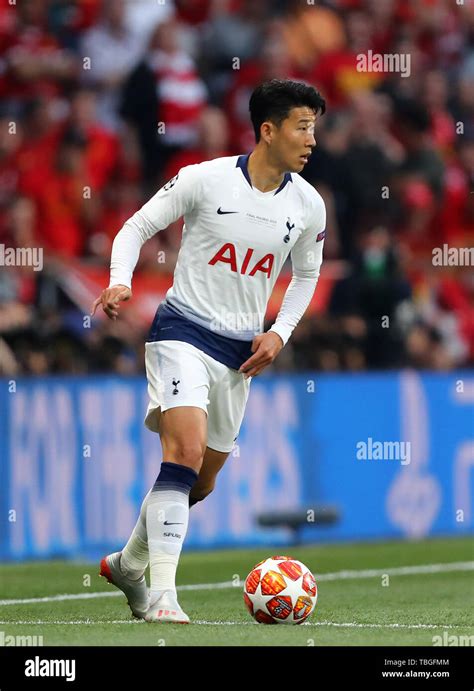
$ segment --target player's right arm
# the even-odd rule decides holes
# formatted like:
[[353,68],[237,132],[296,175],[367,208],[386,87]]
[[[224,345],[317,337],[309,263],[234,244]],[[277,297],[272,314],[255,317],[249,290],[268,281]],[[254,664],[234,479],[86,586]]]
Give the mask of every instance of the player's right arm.
[[191,165],[181,169],[177,176],[164,185],[149,201],[126,222],[115,238],[112,248],[109,285],[94,302],[91,309],[92,316],[95,312],[99,304],[110,319],[117,319],[121,301],[129,300],[132,296],[131,287],[133,272],[137,263],[142,245],[151,237],[196,207],[200,198],[202,175],[200,165]]

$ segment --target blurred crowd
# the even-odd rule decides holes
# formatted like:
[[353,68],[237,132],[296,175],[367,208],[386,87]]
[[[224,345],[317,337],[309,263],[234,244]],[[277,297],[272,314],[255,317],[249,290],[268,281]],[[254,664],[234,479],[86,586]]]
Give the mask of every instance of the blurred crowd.
[[[330,298],[322,314],[306,316],[272,367],[277,370],[355,371],[378,368],[410,367],[443,370],[474,364],[474,272],[471,266],[433,266],[432,253],[434,247],[471,247],[474,233],[474,7],[470,1],[445,0],[254,0],[18,0],[0,5],[0,247],[44,247],[44,268],[0,266],[0,362],[4,374],[115,372],[133,374],[142,370],[146,328],[136,317],[133,299],[117,323],[101,319],[84,329],[84,309],[58,279],[58,267],[77,263],[108,267],[113,238],[128,217],[182,166],[221,156],[247,153],[255,144],[247,109],[250,92],[265,79],[288,77],[313,83],[327,100],[327,114],[317,123],[317,147],[302,175],[324,196],[328,212],[324,271],[333,276]],[[180,244],[181,222],[155,235],[143,248],[136,272],[172,272]],[[358,70],[358,56],[368,53],[410,55],[409,73]]]

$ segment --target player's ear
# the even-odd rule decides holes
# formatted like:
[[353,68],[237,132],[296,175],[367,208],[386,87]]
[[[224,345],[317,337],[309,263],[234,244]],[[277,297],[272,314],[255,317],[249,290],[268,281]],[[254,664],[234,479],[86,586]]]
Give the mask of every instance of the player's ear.
[[260,132],[261,134],[261,138],[268,144],[272,143],[273,135],[273,124],[267,121],[262,123]]

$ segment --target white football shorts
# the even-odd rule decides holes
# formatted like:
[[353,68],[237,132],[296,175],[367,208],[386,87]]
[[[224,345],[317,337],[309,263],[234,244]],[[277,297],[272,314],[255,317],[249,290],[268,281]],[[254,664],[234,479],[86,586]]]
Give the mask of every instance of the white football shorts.
[[173,340],[152,341],[145,344],[145,360],[148,385],[149,403],[145,420],[146,427],[154,432],[158,432],[159,418],[160,411],[181,406],[195,406],[204,410],[207,415],[208,436],[207,445],[214,450],[221,452],[230,452],[239,433],[250,389],[251,378],[244,379],[244,375],[216,360],[193,345],[186,342]]

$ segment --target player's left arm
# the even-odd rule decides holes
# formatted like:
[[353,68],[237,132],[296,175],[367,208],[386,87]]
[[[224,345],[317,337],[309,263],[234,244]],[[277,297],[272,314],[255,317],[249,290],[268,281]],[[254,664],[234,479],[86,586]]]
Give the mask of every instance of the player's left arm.
[[283,302],[275,322],[268,332],[256,336],[253,341],[252,348],[253,355],[242,365],[239,371],[244,373],[244,377],[256,376],[275,359],[290,337],[309,305],[313,296],[319,276],[322,262],[326,220],[326,213],[324,203],[318,195],[307,226],[293,247],[291,253],[293,275],[284,297]]

